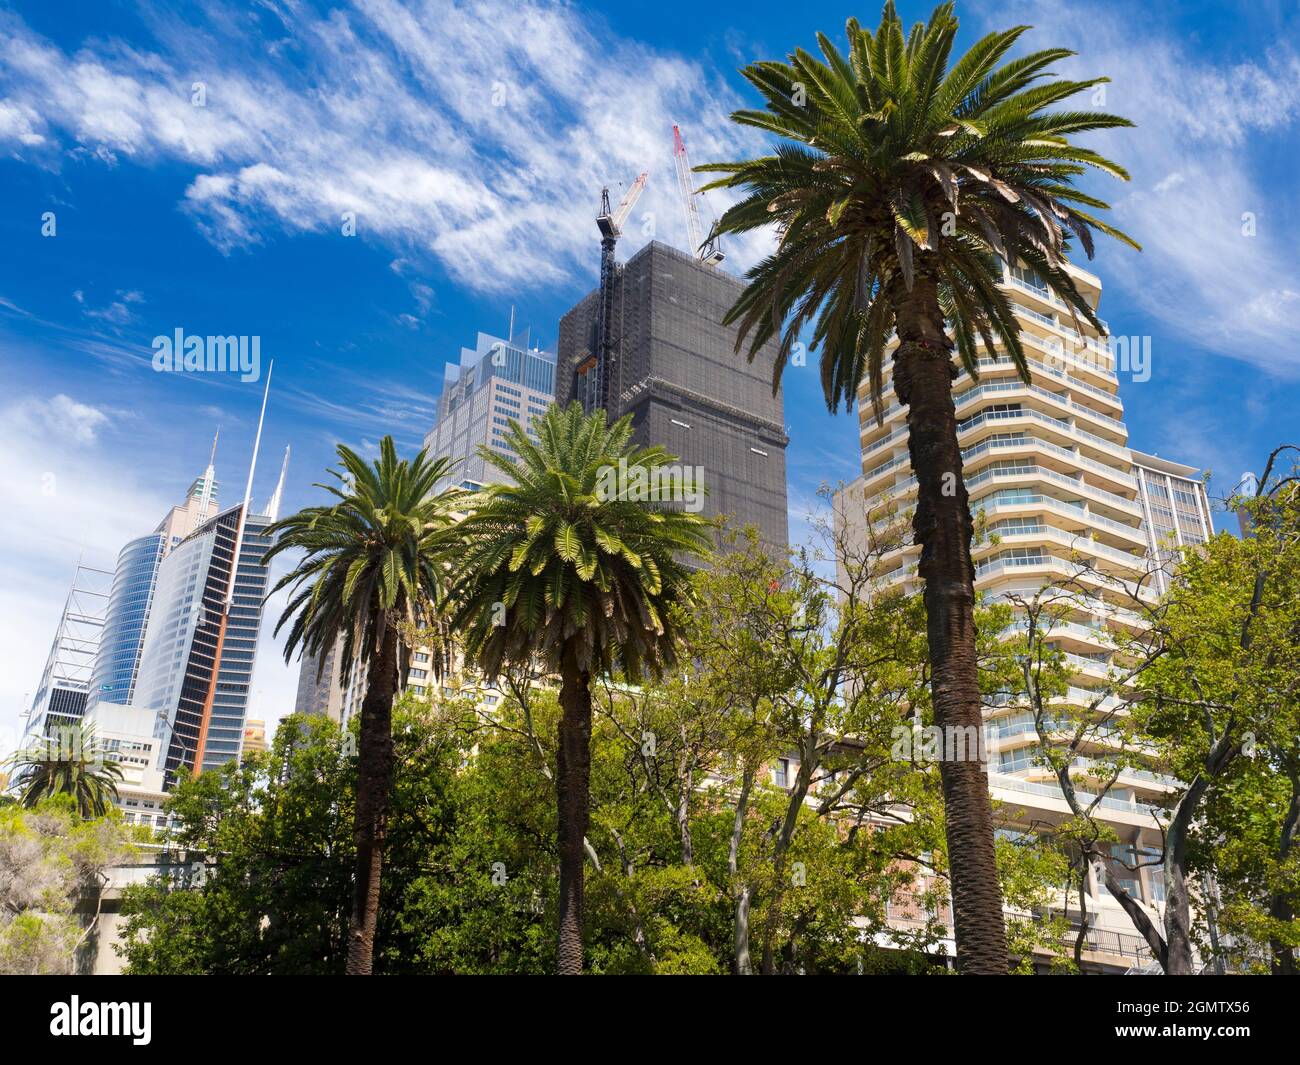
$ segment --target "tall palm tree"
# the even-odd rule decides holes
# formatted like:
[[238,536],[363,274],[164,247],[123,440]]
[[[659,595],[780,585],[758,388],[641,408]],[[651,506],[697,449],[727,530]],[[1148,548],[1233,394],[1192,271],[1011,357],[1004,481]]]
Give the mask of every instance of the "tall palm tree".
[[452,591],[451,626],[464,635],[466,652],[490,678],[506,664],[538,661],[558,673],[561,681],[556,782],[560,868],[557,968],[560,975],[582,973],[584,841],[588,824],[592,678],[619,667],[630,680],[657,675],[676,661],[677,633],[671,608],[690,597],[688,558],[708,551],[710,524],[700,516],[671,506],[671,492],[655,486],[657,469],[675,460],[662,449],[632,446],[630,417],[607,426],[603,410],[587,416],[576,402],[563,411],[553,406],[534,422],[536,443],[512,420],[505,437],[516,458],[483,447],[479,452],[511,482],[491,485],[473,500],[460,530],[465,548]]
[[[945,728],[981,727],[973,616],[972,520],[963,484],[952,388],[954,348],[972,378],[977,374],[977,343],[995,357],[999,343],[1027,381],[1029,373],[1011,305],[999,287],[1003,264],[1032,266],[1077,317],[1106,332],[1064,266],[1072,236],[1091,257],[1094,230],[1137,244],[1086,210],[1108,206],[1074,187],[1074,178],[1090,167],[1124,179],[1125,171],[1094,151],[1071,143],[1070,135],[1132,123],[1096,110],[1047,109],[1108,79],[1039,81],[1070,51],[1052,48],[1001,62],[1028,26],[988,34],[950,64],[957,21],[948,3],[907,35],[891,1],[875,34],[848,20],[848,58],[819,33],[820,58],[798,49],[784,62],[759,62],[742,71],[764,98],[766,109],[737,111],[732,119],[783,138],[770,156],[698,168],[723,174],[705,188],[739,189],[742,198],[717,223],[719,233],[744,233],[775,223],[779,242],[774,253],[749,271],[750,285],[728,314],[751,361],[765,342],[781,333],[774,386],[803,327],[811,325],[827,407],[851,406],[860,383],[866,377],[878,420],[881,416],[885,352],[896,336],[891,381],[898,401],[908,409],[909,451],[919,490],[913,522],[927,611],[936,723]],[[986,782],[978,762],[942,763],[958,963],[963,972],[1006,972],[1007,955]]]
[[55,735],[36,740],[30,747],[11,756],[7,763],[14,769],[12,784],[20,790],[20,802],[29,809],[44,799],[61,794],[72,796],[81,818],[103,817],[118,796],[117,783],[124,777],[119,763],[107,755],[95,736],[93,725],[82,724],[59,728]]
[[409,664],[400,629],[403,624],[437,626],[430,607],[443,595],[442,579],[445,569],[437,554],[451,522],[450,507],[459,492],[434,493],[434,486],[448,474],[451,464],[447,459],[430,460],[423,450],[410,461],[398,459],[392,437],[382,439],[379,458],[371,464],[342,444],[337,447],[340,468],[328,471],[339,483],[319,485],[338,499],[333,505],[309,507],[274,524],[269,531],[277,539],[264,561],[292,549],[306,554],[273,590],[293,585],[292,596],[275,630],[292,621],[286,645],[287,661],[299,649],[322,660],[341,638],[338,669],[345,684],[357,667],[365,669],[365,695],[361,705],[354,830],[356,866],[346,971],[350,976],[371,974],[393,766],[391,711],[400,680]]

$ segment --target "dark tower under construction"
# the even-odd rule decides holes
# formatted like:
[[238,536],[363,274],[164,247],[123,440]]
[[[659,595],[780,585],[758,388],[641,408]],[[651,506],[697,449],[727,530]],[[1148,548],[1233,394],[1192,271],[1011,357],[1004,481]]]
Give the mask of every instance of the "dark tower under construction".
[[745,286],[712,263],[655,241],[647,244],[619,269],[614,262],[612,240],[608,255],[602,254],[602,284],[562,317],[557,356],[556,401],[563,407],[576,398],[588,411],[603,406],[611,419],[631,414],[637,444],[663,446],[684,464],[701,468],[708,491],[703,513],[728,515],[731,527],[756,526],[763,542],[784,550],[787,540],[785,446],[782,392],[771,393],[771,370],[778,351],[775,339],[761,349],[753,363],[735,350],[737,329],[721,322]]

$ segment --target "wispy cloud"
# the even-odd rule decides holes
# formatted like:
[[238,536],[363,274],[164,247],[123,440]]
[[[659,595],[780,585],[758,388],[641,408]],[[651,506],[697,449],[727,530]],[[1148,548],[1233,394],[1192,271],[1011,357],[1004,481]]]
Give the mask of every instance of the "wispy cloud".
[[[350,7],[321,12],[309,4],[269,5],[237,18],[221,6],[211,8],[205,26],[182,25],[166,14],[150,13],[155,49],[91,40],[69,55],[12,16],[0,18],[0,99],[0,146],[57,167],[61,152],[85,153],[105,161],[174,159],[194,166],[183,204],[212,243],[227,251],[260,243],[278,231],[341,233],[346,213],[355,216],[356,235],[391,246],[402,256],[437,259],[460,282],[483,291],[552,283],[592,272],[593,216],[599,190],[650,170],[650,183],[626,236],[628,251],[652,235],[683,245],[685,225],[672,170],[670,125],[681,122],[696,161],[746,154],[762,141],[725,118],[737,101],[720,79],[689,60],[613,36],[566,5],[538,0],[455,4],[442,0],[358,0]],[[750,261],[769,239],[761,234],[732,248],[734,262]],[[252,34],[278,42],[272,49],[249,45]]]
[[59,395],[29,395],[7,401],[0,411],[0,450],[6,457],[0,468],[0,542],[7,546],[0,558],[0,632],[8,665],[0,679],[0,729],[12,724],[23,695],[35,688],[73,573],[73,565],[80,556],[87,564],[110,567],[124,543],[156,524],[163,512],[162,501],[140,487],[136,478],[109,449],[102,446],[120,420],[114,411],[96,405],[86,396]]
[[[1035,27],[1027,39],[1030,47],[1067,46],[1081,52],[1064,70],[1111,77],[1102,106],[1134,120],[1138,129],[1113,131],[1095,136],[1102,150],[1125,165],[1134,178],[1129,186],[1112,183],[1101,192],[1114,202],[1117,222],[1145,246],[1141,256],[1122,249],[1102,253],[1107,280],[1120,283],[1167,334],[1275,372],[1300,375],[1300,261],[1294,253],[1294,234],[1284,227],[1280,202],[1295,202],[1293,189],[1279,190],[1268,149],[1295,145],[1300,124],[1300,55],[1285,39],[1267,45],[1247,61],[1222,60],[1193,50],[1189,42],[1164,34],[1150,10],[1129,5],[1087,6],[1048,2],[998,7],[990,17],[1002,25],[1020,17]],[[1140,332],[1113,321],[1114,332]]]

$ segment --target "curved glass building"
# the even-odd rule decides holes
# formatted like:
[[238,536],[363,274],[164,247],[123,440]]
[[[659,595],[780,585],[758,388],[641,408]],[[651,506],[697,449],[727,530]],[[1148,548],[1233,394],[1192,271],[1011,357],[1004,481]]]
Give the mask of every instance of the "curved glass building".
[[157,532],[129,542],[119,554],[106,610],[99,648],[89,687],[89,702],[130,703],[136,683],[146,627],[160,564],[165,551],[165,537]]
[[133,704],[155,714],[155,736],[164,742],[165,787],[170,790],[178,767],[208,770],[239,757],[269,570],[261,560],[274,541],[264,532],[274,519],[269,515],[249,514],[235,561],[241,504],[207,521],[169,552],[160,566]]

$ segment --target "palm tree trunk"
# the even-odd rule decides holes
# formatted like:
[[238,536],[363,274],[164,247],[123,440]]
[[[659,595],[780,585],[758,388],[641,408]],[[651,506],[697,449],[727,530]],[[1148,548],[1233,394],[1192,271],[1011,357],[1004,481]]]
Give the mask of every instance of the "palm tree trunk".
[[912,527],[922,549],[918,573],[923,580],[935,721],[944,739],[944,751],[968,752],[967,758],[943,758],[940,767],[945,810],[958,969],[968,974],[1006,974],[1008,961],[1002,902],[996,867],[990,797],[986,773],[979,757],[983,743],[964,742],[980,737],[983,722],[978,684],[971,543],[973,527],[964,480],[951,387],[954,370],[934,279],[919,269],[911,291],[903,294],[896,311],[900,346],[894,360],[894,389],[901,403],[908,407],[909,454],[918,485],[918,501]]
[[391,727],[392,707],[397,678],[397,629],[389,623],[378,652],[371,655],[368,665],[366,694],[361,707],[354,831],[356,858],[346,969],[347,975],[370,975],[372,971],[374,944],[380,898],[381,875],[394,761]]
[[589,820],[590,747],[592,714],[589,672],[579,668],[575,651],[566,648],[561,663],[561,718],[558,728],[557,764],[556,780],[560,869],[557,971],[559,975],[581,975],[583,962],[583,906],[584,842]]

